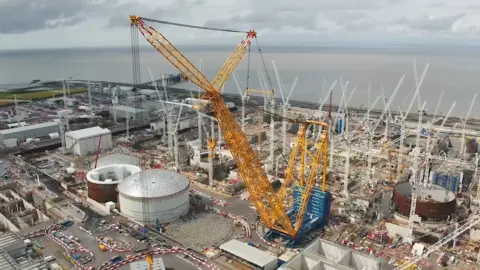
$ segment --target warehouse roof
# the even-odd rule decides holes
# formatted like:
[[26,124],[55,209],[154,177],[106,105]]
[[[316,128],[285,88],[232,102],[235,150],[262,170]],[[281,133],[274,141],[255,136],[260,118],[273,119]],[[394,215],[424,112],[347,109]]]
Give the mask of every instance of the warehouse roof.
[[41,123],[37,124],[24,126],[20,127],[2,130],[0,130],[0,134],[3,135],[10,134],[14,134],[19,132],[23,132],[27,131],[34,130],[42,128],[51,127],[57,126],[58,128],[58,123],[52,122],[44,122],[46,123]]
[[148,111],[144,109],[131,107],[122,105],[118,105],[120,106],[115,106],[115,109],[121,111],[128,111],[129,113],[144,112],[148,112]]
[[274,261],[278,260],[274,255],[251,246],[246,243],[240,241],[235,239],[233,239],[221,245],[220,248],[221,249],[242,259],[250,262],[260,267],[263,267]]
[[65,133],[65,136],[76,140],[84,139],[93,137],[103,135],[111,134],[111,131],[108,129],[99,127],[99,126],[89,128],[72,131]]

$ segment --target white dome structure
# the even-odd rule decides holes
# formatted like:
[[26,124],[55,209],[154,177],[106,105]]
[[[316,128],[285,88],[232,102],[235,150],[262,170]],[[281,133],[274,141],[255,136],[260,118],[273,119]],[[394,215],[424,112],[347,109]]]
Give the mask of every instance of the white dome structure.
[[[189,211],[189,191],[190,181],[183,175],[172,171],[157,169],[150,169],[131,175],[117,186],[119,197],[120,211],[126,216],[134,220],[144,223],[168,223],[174,221]],[[144,210],[148,208],[150,220],[144,220]],[[144,207],[144,203],[148,203],[148,207]]]

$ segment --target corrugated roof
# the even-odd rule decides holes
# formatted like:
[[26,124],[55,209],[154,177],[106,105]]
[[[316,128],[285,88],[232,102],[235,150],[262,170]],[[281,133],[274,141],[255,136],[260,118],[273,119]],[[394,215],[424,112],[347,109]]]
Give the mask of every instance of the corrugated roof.
[[260,267],[263,267],[272,262],[277,260],[277,257],[269,253],[248,245],[248,244],[235,239],[233,239],[221,245],[220,248],[221,249],[240,258],[250,262]]
[[[149,169],[149,170],[138,172],[128,177],[118,184],[117,189],[123,195],[138,198],[144,197],[145,193],[142,192],[142,187],[147,185],[148,189],[146,196],[149,198],[156,198],[175,194],[189,187],[189,180],[183,175],[172,171],[157,169]],[[147,180],[147,183],[142,182]]]
[[65,136],[76,140],[89,138],[97,136],[111,134],[110,130],[105,128],[105,129],[98,126],[97,126],[89,128],[83,129],[67,132],[66,131]]
[[28,131],[42,128],[56,126],[58,127],[58,123],[52,122],[45,122],[47,123],[42,123],[38,124],[30,125],[14,128],[2,130],[0,130],[0,134],[4,135],[8,134],[12,134],[20,132]]
[[4,233],[0,234],[0,249],[4,249],[13,244],[19,241],[21,241],[21,239],[13,233],[9,232]]

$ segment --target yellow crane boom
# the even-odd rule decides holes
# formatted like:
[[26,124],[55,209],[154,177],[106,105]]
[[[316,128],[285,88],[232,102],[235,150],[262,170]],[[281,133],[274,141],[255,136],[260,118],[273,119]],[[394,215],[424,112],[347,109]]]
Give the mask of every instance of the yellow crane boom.
[[[136,16],[130,16],[131,25],[136,26],[149,43],[186,77],[206,92],[202,98],[210,101],[210,105],[216,116],[226,143],[236,163],[239,174],[243,180],[250,194],[250,198],[256,209],[258,214],[265,225],[289,236],[294,237],[300,229],[311,192],[315,182],[315,175],[309,178],[303,192],[301,210],[297,215],[295,225],[291,221],[283,204],[284,197],[278,194],[273,190],[260,162],[254,152],[240,126],[222,98],[219,90],[224,84],[238,65],[250,46],[251,40],[256,37],[255,31],[248,31],[246,36],[236,48],[231,56],[222,67],[215,79],[211,82],[163,35],[147,24],[143,18]],[[312,161],[310,173],[315,172],[318,168],[321,157],[326,157],[328,147],[327,138],[323,135],[317,153]],[[308,125],[317,124],[327,127],[325,123],[309,121],[302,121],[302,130],[305,131]],[[324,166],[324,182],[327,166]]]

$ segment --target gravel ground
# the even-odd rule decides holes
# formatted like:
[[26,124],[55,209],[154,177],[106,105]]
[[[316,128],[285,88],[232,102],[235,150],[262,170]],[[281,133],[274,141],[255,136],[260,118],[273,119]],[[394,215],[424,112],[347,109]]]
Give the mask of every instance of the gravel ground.
[[216,214],[208,213],[204,213],[184,222],[180,220],[167,226],[166,231],[166,235],[182,243],[186,246],[198,250],[216,245],[221,244],[230,239],[234,231],[234,225],[232,220],[228,218],[225,218]]

